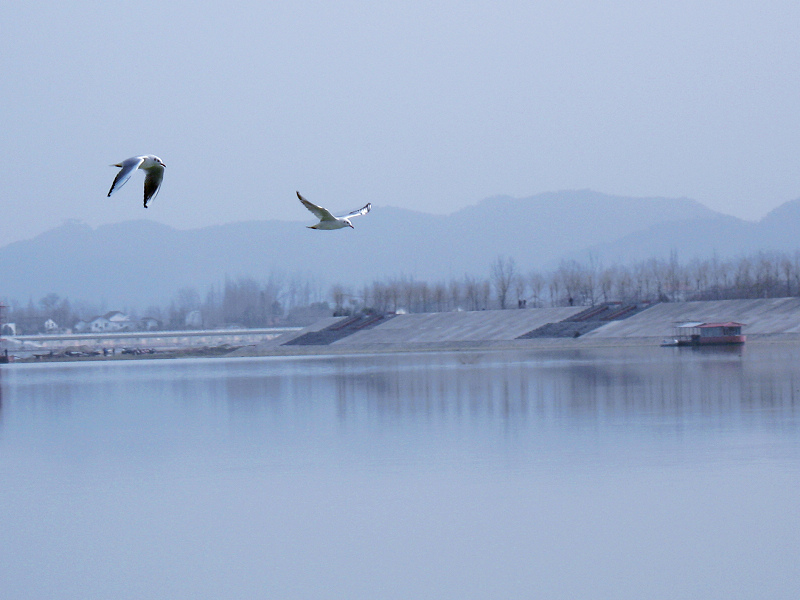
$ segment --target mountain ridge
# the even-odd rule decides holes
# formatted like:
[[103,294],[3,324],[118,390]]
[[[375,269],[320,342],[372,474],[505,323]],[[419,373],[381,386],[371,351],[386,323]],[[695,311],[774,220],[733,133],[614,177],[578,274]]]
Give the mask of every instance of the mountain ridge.
[[325,291],[333,283],[355,286],[402,276],[431,281],[471,276],[488,277],[492,262],[499,256],[514,257],[520,271],[554,268],[562,259],[585,257],[588,252],[604,262],[627,261],[665,254],[677,248],[682,259],[711,254],[734,255],[750,248],[787,249],[796,247],[794,231],[800,219],[800,199],[785,203],[756,224],[714,211],[691,199],[629,198],[581,190],[546,193],[520,199],[497,195],[447,215],[434,215],[393,207],[374,206],[371,214],[354,222],[355,230],[322,233],[305,228],[313,219],[301,222],[268,220],[246,221],[182,230],[145,219],[91,227],[73,220],[28,240],[14,242],[0,249],[0,299],[23,301],[53,292],[71,299],[117,306],[142,306],[167,303],[181,287],[195,287],[203,293],[207,286],[222,283],[226,277],[250,276],[258,280],[297,275],[311,279]]

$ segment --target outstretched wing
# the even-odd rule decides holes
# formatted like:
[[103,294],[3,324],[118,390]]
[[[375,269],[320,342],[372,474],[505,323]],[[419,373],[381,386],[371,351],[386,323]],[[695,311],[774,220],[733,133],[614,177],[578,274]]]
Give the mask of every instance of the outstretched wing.
[[366,215],[371,209],[371,203],[369,203],[362,208],[342,216],[338,219],[348,219],[352,217]]
[[306,199],[298,192],[296,192],[299,199],[304,206],[321,221],[336,221],[337,219],[326,209],[310,202]]
[[130,178],[135,170],[144,162],[144,157],[133,157],[125,160],[120,163],[111,166],[121,167],[121,169],[116,176],[108,193],[108,196],[124,185]]
[[165,169],[160,164],[146,169],[146,173],[147,173],[144,184],[144,207],[147,208],[148,202],[156,196],[160,188],[163,178]]

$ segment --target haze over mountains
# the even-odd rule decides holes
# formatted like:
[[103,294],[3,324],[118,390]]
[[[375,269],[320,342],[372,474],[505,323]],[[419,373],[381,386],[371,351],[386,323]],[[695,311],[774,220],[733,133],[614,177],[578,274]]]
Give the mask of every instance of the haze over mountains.
[[[354,223],[355,230],[321,232],[307,229],[309,222],[251,221],[183,231],[142,219],[94,228],[72,221],[36,237],[0,248],[0,298],[27,301],[54,292],[63,297],[114,306],[142,307],[166,303],[181,287],[196,287],[202,294],[209,285],[222,283],[226,277],[249,276],[261,281],[273,276],[311,278],[325,292],[331,284],[359,285],[400,276],[423,280],[461,278],[466,274],[487,278],[493,261],[499,256],[514,257],[521,272],[555,267],[561,259],[584,258],[590,253],[604,264],[640,260],[677,251],[680,261],[712,255],[735,256],[761,249],[794,252],[799,246],[800,200],[789,201],[756,223],[717,213],[690,199],[614,197],[591,191],[567,191],[542,194],[528,198],[493,197],[444,217],[374,204],[372,212]],[[330,207],[344,211],[355,207]]]

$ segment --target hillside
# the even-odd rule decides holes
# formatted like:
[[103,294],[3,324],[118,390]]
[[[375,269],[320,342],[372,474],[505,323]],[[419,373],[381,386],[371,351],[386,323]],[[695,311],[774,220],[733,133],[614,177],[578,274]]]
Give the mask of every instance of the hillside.
[[523,199],[496,196],[444,217],[377,205],[367,217],[357,219],[354,230],[320,232],[307,229],[309,222],[251,221],[184,231],[143,220],[93,228],[73,221],[33,238],[0,248],[0,298],[24,301],[54,292],[72,299],[128,306],[144,306],[168,301],[180,287],[194,286],[201,290],[228,277],[247,276],[265,280],[272,274],[310,278],[325,290],[334,282],[355,285],[402,275],[420,279],[459,278],[467,274],[485,276],[498,255],[513,256],[521,270],[550,267],[563,258],[578,256],[590,250],[605,260],[644,258],[678,248],[682,257],[714,251],[720,254],[736,254],[750,247],[793,247],[800,200],[783,206],[757,224],[718,214],[689,199],[612,197],[587,190],[549,193]]

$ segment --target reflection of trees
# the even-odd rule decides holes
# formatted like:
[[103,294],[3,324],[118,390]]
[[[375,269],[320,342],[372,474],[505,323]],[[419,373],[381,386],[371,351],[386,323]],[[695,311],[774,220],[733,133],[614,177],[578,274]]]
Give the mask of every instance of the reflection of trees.
[[398,358],[380,357],[375,359],[382,367],[353,372],[352,366],[343,360],[332,379],[340,419],[421,420],[497,420],[512,421],[574,419],[590,421],[619,420],[663,421],[664,417],[675,420],[737,415],[762,408],[784,410],[795,406],[795,376],[791,369],[782,370],[777,364],[756,359],[750,363],[737,354],[706,355],[690,353],[665,356],[661,349],[627,349],[591,355],[588,351],[573,352],[571,357],[530,356],[525,359],[488,354],[471,363],[459,355],[439,355]]

